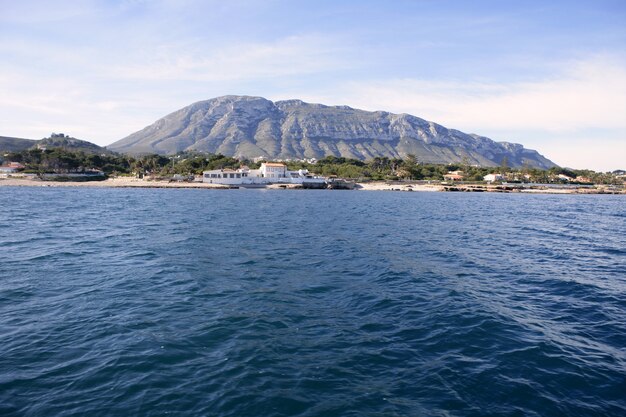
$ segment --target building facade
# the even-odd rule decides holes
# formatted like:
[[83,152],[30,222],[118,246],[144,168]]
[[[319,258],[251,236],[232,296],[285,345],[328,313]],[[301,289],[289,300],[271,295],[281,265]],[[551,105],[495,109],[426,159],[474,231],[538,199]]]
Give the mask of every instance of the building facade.
[[286,165],[279,163],[262,163],[259,169],[252,170],[247,167],[242,167],[236,170],[230,169],[221,169],[206,171],[203,172],[203,182],[206,183],[249,187],[259,186],[263,186],[271,184],[300,184],[317,188],[322,188],[321,186],[326,184],[326,179],[312,175],[306,170],[288,171]]

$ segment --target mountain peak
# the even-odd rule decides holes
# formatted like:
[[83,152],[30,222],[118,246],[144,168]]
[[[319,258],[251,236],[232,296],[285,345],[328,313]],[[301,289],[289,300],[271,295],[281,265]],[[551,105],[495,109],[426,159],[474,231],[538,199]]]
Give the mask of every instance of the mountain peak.
[[168,115],[143,129],[110,145],[109,149],[133,154],[148,153],[172,154],[184,151],[210,152],[239,157],[294,158],[321,158],[328,155],[366,160],[376,157],[402,158],[409,154],[416,155],[419,161],[435,163],[449,163],[465,161],[475,165],[498,166],[506,156],[509,166],[529,165],[545,169],[556,165],[539,154],[518,144],[500,143],[478,135],[471,135],[433,123],[409,114],[395,114],[382,111],[370,112],[346,106],[331,106],[306,102],[296,99],[273,102],[262,97],[228,95],[194,103]]

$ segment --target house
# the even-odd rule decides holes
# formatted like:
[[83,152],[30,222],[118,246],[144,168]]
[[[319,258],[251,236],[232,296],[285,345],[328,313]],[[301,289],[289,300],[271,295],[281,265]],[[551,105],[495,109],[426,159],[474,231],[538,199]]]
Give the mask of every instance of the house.
[[0,173],[7,174],[16,173],[17,171],[17,169],[9,166],[3,166],[5,165],[1,166],[0,167]]
[[463,180],[464,176],[463,171],[451,171],[446,174],[444,174],[444,180],[457,181]]
[[207,183],[248,187],[263,186],[276,183],[283,184],[300,184],[308,188],[322,188],[325,184],[325,179],[312,175],[306,170],[288,171],[286,165],[279,163],[262,163],[260,169],[252,170],[245,166],[243,166],[236,170],[230,169],[221,169],[206,171],[203,172],[203,182]]
[[284,164],[280,163],[271,163],[262,163],[260,169],[261,176],[265,178],[286,178],[287,174],[287,168]]
[[501,181],[504,179],[503,175],[497,173],[493,173],[491,174],[485,175],[483,178],[484,181],[489,182]]
[[[242,179],[247,178],[250,174],[250,170],[241,168],[236,170],[225,168],[227,169],[221,169],[206,171],[203,172],[203,182],[207,183],[211,183],[229,185],[237,185],[243,183]],[[252,176],[256,177],[257,171]],[[260,170],[253,170],[258,171]]]
[[567,182],[571,182],[573,179],[573,178],[563,174],[559,174],[558,173],[557,178],[559,181]]
[[5,165],[0,166],[0,173],[8,174],[17,172],[24,169],[26,167],[20,163],[16,162],[9,162]]

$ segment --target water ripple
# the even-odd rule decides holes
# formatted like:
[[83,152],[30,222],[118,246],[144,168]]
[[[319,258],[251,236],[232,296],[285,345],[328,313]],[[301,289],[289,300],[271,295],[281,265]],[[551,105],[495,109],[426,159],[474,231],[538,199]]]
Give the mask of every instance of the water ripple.
[[[504,415],[553,416],[617,416],[626,415],[626,275],[626,210],[621,196],[541,196],[414,193],[80,189],[5,188],[1,190],[14,203],[0,213],[0,248],[0,416],[153,416],[172,415],[267,416],[467,416]],[[47,207],[33,216],[33,207]]]

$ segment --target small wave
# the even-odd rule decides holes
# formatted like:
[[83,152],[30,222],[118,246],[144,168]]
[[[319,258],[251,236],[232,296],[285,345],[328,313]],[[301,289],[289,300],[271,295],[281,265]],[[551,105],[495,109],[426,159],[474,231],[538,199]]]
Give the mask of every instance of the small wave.
[[[339,415],[624,415],[623,385],[626,368],[626,303],[624,299],[622,216],[598,214],[620,212],[621,200],[563,199],[529,196],[452,195],[345,193],[195,192],[163,190],[85,190],[77,193],[48,189],[20,195],[11,207],[27,212],[45,200],[49,209],[38,212],[37,221],[18,223],[21,242],[12,236],[0,262],[0,370],[0,413],[34,416],[62,415],[218,415],[222,416]],[[75,204],[86,196],[101,203],[97,217],[92,204]],[[253,207],[233,216],[233,207]]]

